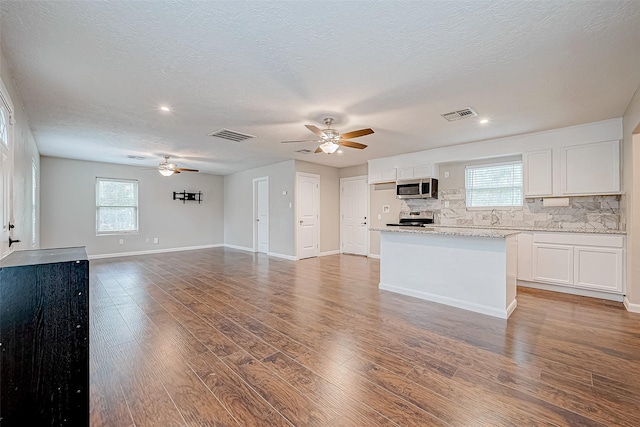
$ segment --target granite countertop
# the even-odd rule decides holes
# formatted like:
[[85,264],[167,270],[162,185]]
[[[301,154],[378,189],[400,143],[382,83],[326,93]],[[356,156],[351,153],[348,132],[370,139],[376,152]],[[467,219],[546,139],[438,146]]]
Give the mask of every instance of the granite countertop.
[[[437,224],[429,224],[429,226],[424,228],[416,227],[382,227],[370,228],[370,231],[392,231],[411,232],[437,234],[464,235],[472,236],[477,235],[480,237],[503,237],[507,235],[524,231],[545,232],[571,233],[606,234],[621,235],[625,235],[626,231],[599,229],[568,229],[550,228],[532,227],[482,226],[466,226],[456,225],[456,226]],[[482,236],[473,233],[471,230],[478,230]],[[435,229],[442,230],[436,233]]]
[[429,225],[428,227],[404,227],[400,226],[378,227],[370,228],[371,231],[397,232],[401,233],[424,234],[447,235],[455,236],[474,237],[504,238],[509,235],[516,234],[520,231],[518,230],[510,230],[487,228],[455,227],[433,226]]

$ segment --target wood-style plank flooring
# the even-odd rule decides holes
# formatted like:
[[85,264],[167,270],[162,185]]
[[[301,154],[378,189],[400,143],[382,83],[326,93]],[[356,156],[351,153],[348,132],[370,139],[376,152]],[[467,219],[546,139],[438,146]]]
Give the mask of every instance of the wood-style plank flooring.
[[293,262],[229,249],[214,249],[91,261],[91,426],[519,426],[640,426],[640,315],[626,312],[622,304],[522,288],[518,288],[518,308],[508,321],[378,290],[379,261],[362,257],[339,255]]

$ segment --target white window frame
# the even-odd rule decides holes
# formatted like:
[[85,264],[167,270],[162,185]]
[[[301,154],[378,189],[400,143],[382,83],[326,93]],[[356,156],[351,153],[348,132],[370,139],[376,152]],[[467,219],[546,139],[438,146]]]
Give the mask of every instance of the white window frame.
[[[520,203],[513,205],[484,206],[468,206],[469,197],[469,193],[472,189],[467,188],[467,174],[470,169],[474,169],[496,167],[501,166],[518,164],[522,167],[522,163],[521,159],[516,161],[504,162],[469,166],[465,167],[465,202],[467,210],[489,210],[487,209],[496,210],[522,210],[523,206],[524,198],[524,190],[521,186],[521,194]],[[524,182],[521,180],[522,184]]]
[[[119,235],[124,235],[139,234],[139,195],[138,180],[128,179],[112,178],[96,177],[96,190],[95,194],[96,198],[96,236]],[[127,205],[122,207],[131,207],[135,209],[135,230],[113,230],[103,231],[99,230],[99,211],[102,206],[98,206],[99,194],[98,195],[99,187],[99,181],[123,182],[128,183],[135,183],[136,193],[135,197],[136,201],[135,207]]]

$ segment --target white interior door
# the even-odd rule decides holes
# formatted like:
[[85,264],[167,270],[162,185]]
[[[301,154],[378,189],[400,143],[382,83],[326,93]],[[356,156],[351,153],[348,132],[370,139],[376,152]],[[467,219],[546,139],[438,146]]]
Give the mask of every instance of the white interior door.
[[254,196],[255,206],[254,217],[255,221],[254,232],[255,239],[254,250],[258,252],[267,253],[269,252],[269,184],[268,177],[254,179]]
[[319,254],[319,214],[320,206],[319,187],[320,179],[319,175],[297,173],[296,197],[297,213],[297,255],[298,259],[317,257]]
[[0,201],[2,205],[0,209],[1,230],[0,231],[0,260],[12,252],[15,247],[9,245],[9,240],[13,234],[10,226],[12,219],[13,210],[12,201],[12,174],[13,166],[11,128],[12,124],[11,115],[11,108],[4,86],[0,84]]
[[368,255],[368,200],[369,190],[367,181],[367,177],[358,177],[354,179],[352,178],[341,179],[341,224],[342,252],[351,254],[364,255]]

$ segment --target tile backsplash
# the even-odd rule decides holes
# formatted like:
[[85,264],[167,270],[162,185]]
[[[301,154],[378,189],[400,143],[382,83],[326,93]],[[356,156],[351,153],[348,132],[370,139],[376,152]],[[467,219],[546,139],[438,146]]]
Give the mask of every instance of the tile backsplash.
[[[621,205],[624,206],[624,196],[597,196],[569,197],[569,207],[547,207],[543,206],[542,198],[525,199],[522,208],[512,209],[477,209],[467,210],[465,202],[465,189],[439,190],[437,199],[408,199],[402,200],[401,210],[427,210],[434,211],[434,222],[438,224],[456,226],[495,226],[518,227],[567,230],[617,230],[624,231],[624,223],[621,219]],[[448,207],[444,208],[446,202],[448,202]]]

